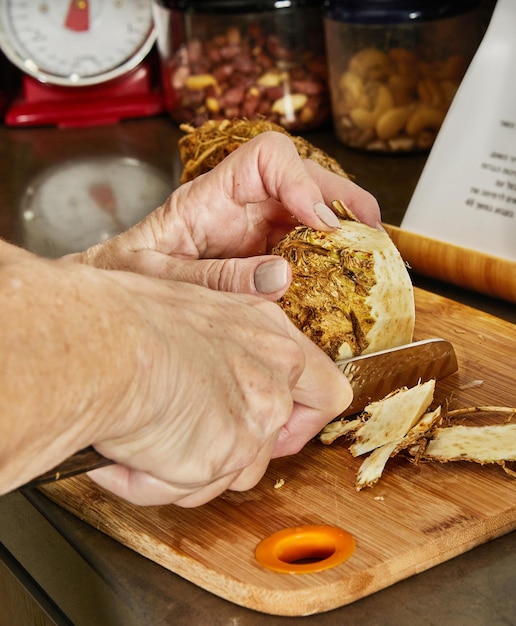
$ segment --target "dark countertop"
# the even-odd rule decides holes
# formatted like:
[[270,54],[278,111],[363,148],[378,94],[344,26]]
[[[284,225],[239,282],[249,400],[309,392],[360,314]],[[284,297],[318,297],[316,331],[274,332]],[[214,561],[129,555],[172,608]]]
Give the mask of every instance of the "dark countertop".
[[[330,613],[303,618],[287,618],[264,615],[232,604],[204,591],[126,548],[70,515],[34,490],[22,494],[17,492],[0,498],[0,541],[8,551],[0,553],[0,560],[15,559],[20,566],[19,580],[28,588],[31,581],[42,588],[55,623],[93,626],[130,625],[240,625],[303,623],[318,626],[342,623],[357,624],[448,626],[508,626],[516,624],[516,532],[511,533],[364,599]],[[176,147],[180,132],[165,116],[89,129],[0,129],[0,235],[17,243],[22,243],[25,221],[20,209],[20,201],[29,183],[43,172],[66,161],[85,157],[120,156],[138,159],[156,168],[169,179],[171,188],[178,183],[180,168]],[[379,200],[385,223],[399,224],[425,161],[424,155],[394,157],[353,152],[338,144],[330,132],[307,134],[308,139],[336,157],[357,182],[374,193]],[[516,323],[515,305],[442,283],[414,276],[415,284]]]

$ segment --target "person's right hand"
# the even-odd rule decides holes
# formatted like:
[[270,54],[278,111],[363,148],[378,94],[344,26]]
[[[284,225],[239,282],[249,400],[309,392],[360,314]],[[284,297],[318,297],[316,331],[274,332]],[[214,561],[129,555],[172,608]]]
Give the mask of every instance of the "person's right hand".
[[124,398],[125,418],[116,420],[93,443],[97,450],[119,464],[92,472],[94,480],[123,498],[138,504],[174,503],[188,507],[203,504],[227,489],[242,490],[251,488],[259,481],[272,457],[296,453],[330,421],[346,408],[352,399],[348,381],[327,356],[292,324],[277,305],[256,296],[219,292],[195,285],[147,278],[133,273],[109,272],[111,276],[130,296],[123,306],[129,307],[122,320],[141,319],[144,327],[136,330],[135,347],[141,355],[141,367]]
[[227,293],[192,284],[159,279],[129,272],[99,270],[85,265],[44,260],[0,243],[2,346],[9,366],[0,371],[1,388],[0,417],[0,493],[6,493],[55,466],[79,449],[91,445],[118,464],[95,472],[94,479],[123,498],[139,504],[176,503],[183,506],[201,505],[227,489],[249,489],[260,480],[272,456],[294,454],[352,401],[348,381],[332,361],[290,322],[282,310],[274,303],[253,295]]

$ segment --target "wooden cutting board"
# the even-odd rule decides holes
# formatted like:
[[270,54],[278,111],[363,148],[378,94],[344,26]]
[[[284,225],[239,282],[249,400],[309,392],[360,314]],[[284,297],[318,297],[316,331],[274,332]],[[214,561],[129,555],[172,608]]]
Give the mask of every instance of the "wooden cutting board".
[[[411,464],[404,458],[391,458],[378,485],[357,493],[353,484],[361,460],[352,457],[343,438],[328,447],[315,440],[295,457],[273,461],[259,485],[246,493],[228,492],[209,504],[195,509],[182,509],[175,506],[135,507],[105,492],[83,475],[40,488],[53,500],[111,537],[203,588],[237,604],[266,613],[281,615],[308,615],[340,607],[447,560],[478,545],[516,529],[516,481],[499,466],[481,466],[468,462]],[[459,360],[459,372],[436,384],[436,403],[448,403],[449,409],[483,405],[516,406],[516,326],[484,313],[427,292],[416,290],[416,340],[438,335],[453,341]],[[254,549],[261,539],[283,528],[309,524],[329,524],[345,529],[356,538],[356,550],[348,562],[314,574],[282,574],[264,568],[255,560]],[[470,423],[498,423],[509,417],[501,415],[477,415]],[[274,488],[278,478],[286,481],[281,488]]]

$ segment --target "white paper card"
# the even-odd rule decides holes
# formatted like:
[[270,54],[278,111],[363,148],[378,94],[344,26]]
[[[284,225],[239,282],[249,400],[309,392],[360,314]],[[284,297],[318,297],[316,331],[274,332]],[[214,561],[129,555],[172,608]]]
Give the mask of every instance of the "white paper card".
[[516,261],[516,0],[498,0],[490,24],[461,84],[434,144],[401,225],[403,229],[491,255]]

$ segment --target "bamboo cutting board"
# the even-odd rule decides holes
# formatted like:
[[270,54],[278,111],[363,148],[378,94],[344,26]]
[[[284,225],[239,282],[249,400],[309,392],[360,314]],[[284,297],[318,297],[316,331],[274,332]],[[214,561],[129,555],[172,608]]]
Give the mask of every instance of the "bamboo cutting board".
[[[516,529],[516,482],[498,466],[481,466],[471,463],[427,463],[416,466],[399,457],[390,460],[377,486],[356,493],[353,482],[361,460],[352,458],[342,437],[329,447],[313,440],[295,457],[273,461],[259,485],[246,493],[227,492],[207,505],[191,510],[173,506],[135,507],[101,490],[86,477],[72,478],[40,488],[47,496],[85,521],[129,547],[205,589],[242,606],[277,615],[309,615],[340,607],[449,559],[487,541]],[[416,340],[439,335],[452,341],[458,353],[459,371],[436,385],[436,404],[447,402],[450,409],[482,405],[515,406],[516,325],[416,288]],[[349,560],[331,569],[311,574],[282,574],[264,568],[255,560],[254,549],[261,539],[283,528],[309,524],[335,525],[349,532],[356,538],[356,550]],[[477,415],[474,423],[499,423],[508,416]],[[285,481],[281,488],[274,488],[278,478]]]
[[390,225],[385,225],[386,230],[405,260],[415,273],[434,278],[488,295],[516,303],[516,262],[506,259],[492,256],[476,251],[431,238]]

